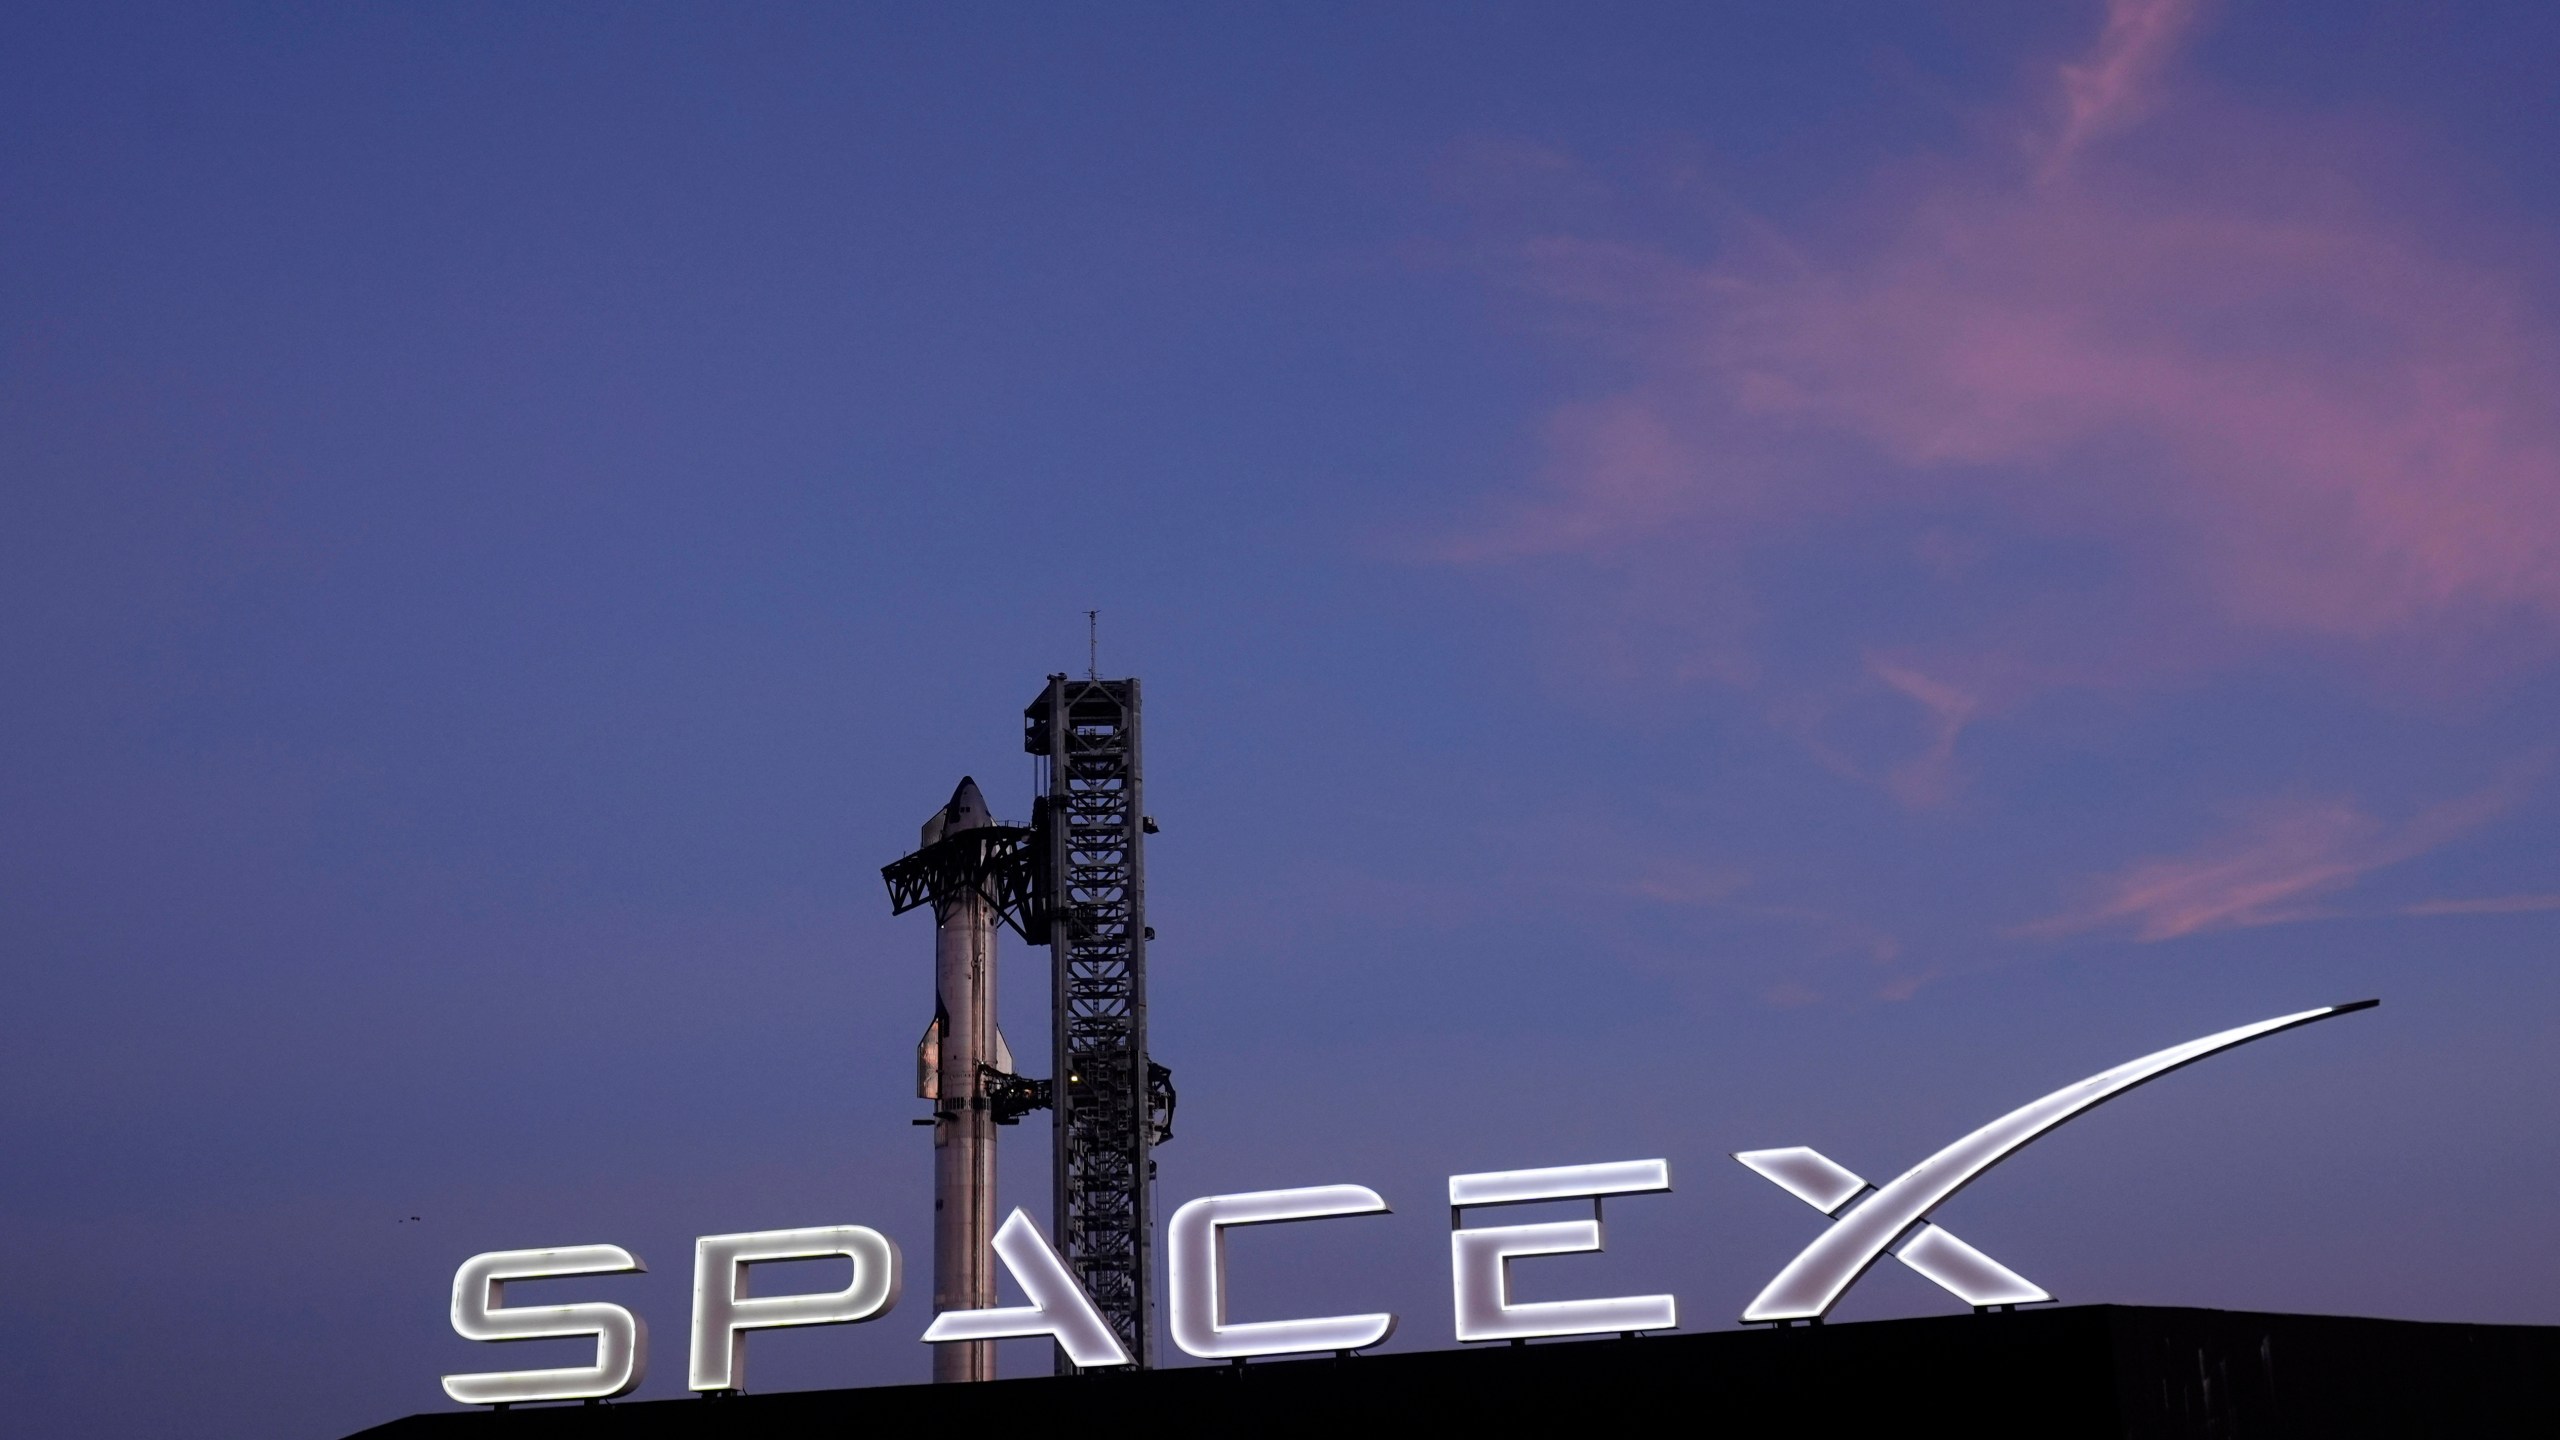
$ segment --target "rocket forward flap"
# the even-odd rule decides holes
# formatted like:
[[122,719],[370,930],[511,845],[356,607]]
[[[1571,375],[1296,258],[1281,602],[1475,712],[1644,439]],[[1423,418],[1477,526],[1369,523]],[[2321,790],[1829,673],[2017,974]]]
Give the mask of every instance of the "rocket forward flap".
[[995,1030],[994,1052],[992,1063],[997,1070],[1011,1076],[1016,1073],[1014,1059],[1000,1027]]
[[939,1100],[940,1096],[939,1070],[942,1043],[946,1030],[946,1015],[939,1010],[921,1037],[917,1051],[917,1093],[920,1098]]

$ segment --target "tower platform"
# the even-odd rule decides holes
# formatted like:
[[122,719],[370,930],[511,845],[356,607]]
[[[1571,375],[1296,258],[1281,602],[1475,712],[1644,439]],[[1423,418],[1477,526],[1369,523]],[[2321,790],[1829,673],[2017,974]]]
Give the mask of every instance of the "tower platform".
[[1777,1329],[1707,1332],[1020,1379],[951,1386],[916,1385],[418,1414],[361,1432],[361,1440],[783,1440],[876,1433],[1009,1435],[1041,1433],[1427,1435],[1520,1434],[1547,1427],[1783,1435],[1794,1439],[1912,1435],[2333,1440],[2560,1436],[2560,1326],[2507,1326],[2103,1305]]

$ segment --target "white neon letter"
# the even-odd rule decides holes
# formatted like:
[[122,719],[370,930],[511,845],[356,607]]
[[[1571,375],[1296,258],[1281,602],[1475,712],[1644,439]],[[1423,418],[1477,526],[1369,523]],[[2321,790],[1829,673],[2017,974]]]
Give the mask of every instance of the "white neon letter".
[[[1859,1201],[1793,1258],[1744,1310],[1743,1323],[1820,1319],[1871,1265],[1932,1210],[2024,1145],[2078,1115],[2139,1085],[2237,1045],[2310,1023],[2374,1007],[2379,1000],[2366,1000],[2284,1015],[2192,1040],[2118,1065],[2033,1101],[1956,1140]],[[1935,1239],[1917,1235],[1904,1243],[1903,1257],[1916,1270],[1973,1303],[2032,1303],[2053,1297],[1973,1248],[1940,1233]],[[1865,1191],[1862,1179],[1802,1146],[1779,1150],[1743,1152],[1736,1159],[1829,1214]]]
[[1353,1184],[1203,1197],[1177,1208],[1168,1225],[1171,1332],[1179,1348],[1199,1358],[1222,1359],[1318,1351],[1352,1351],[1380,1343],[1392,1333],[1397,1317],[1384,1313],[1231,1324],[1227,1322],[1226,1249],[1225,1230],[1234,1226],[1388,1212],[1389,1208],[1375,1191]]
[[[1907,1231],[1891,1253],[1912,1269],[1974,1307],[2051,1302],[2053,1295],[1926,1219]],[[1864,1178],[1809,1147],[1788,1147],[1736,1153],[1734,1158],[1824,1214],[1836,1215],[1849,1203],[1874,1189]]]
[[[1515,1257],[1600,1252],[1605,1238],[1596,1203],[1601,1196],[1670,1190],[1667,1163],[1660,1159],[1453,1176],[1449,1183],[1453,1222],[1452,1257],[1457,1339],[1467,1342],[1675,1328],[1675,1297],[1662,1295],[1515,1304],[1509,1300],[1507,1262]],[[1591,1220],[1465,1229],[1454,1226],[1462,1208],[1587,1197],[1595,1200],[1595,1216]]]
[[442,1385],[449,1397],[463,1404],[502,1404],[546,1400],[611,1398],[629,1392],[642,1381],[646,1364],[646,1328],[638,1317],[622,1306],[598,1302],[505,1308],[503,1286],[513,1280],[646,1271],[645,1265],[628,1251],[610,1244],[487,1253],[468,1258],[456,1272],[451,1301],[452,1328],[466,1340],[499,1341],[596,1336],[597,1357],[593,1366],[442,1376]]
[[[898,1300],[902,1283],[901,1255],[893,1242],[869,1227],[844,1225],[699,1237],[697,1243],[688,1386],[694,1391],[743,1390],[746,1332],[757,1329],[856,1323],[886,1314]],[[747,1267],[754,1262],[845,1257],[852,1262],[852,1278],[843,1290],[749,1298]]]
[[1074,1365],[1089,1368],[1130,1365],[1133,1360],[1084,1290],[1027,1214],[1017,1207],[993,1236],[992,1247],[1012,1277],[1032,1303],[1026,1306],[949,1311],[937,1315],[921,1338],[929,1343],[1052,1336]]

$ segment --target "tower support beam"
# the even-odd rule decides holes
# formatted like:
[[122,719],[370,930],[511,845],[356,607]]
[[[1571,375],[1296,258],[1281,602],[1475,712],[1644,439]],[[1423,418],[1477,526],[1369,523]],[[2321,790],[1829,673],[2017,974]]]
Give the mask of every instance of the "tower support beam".
[[1170,1122],[1171,1080],[1147,1054],[1144,831],[1139,682],[1055,675],[1025,713],[1025,749],[1040,759],[1041,796],[1036,802],[1026,934],[1051,948],[1053,1000],[1053,1138],[1054,1228],[1060,1254],[1140,1366],[1152,1363],[1152,1146],[1161,1138],[1158,1111]]

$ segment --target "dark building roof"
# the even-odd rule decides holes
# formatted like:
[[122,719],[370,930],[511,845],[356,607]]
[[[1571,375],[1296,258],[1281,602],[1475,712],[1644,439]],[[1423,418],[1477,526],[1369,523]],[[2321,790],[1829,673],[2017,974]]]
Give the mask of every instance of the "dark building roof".
[[416,1415],[362,1432],[360,1440],[779,1440],[860,1434],[1098,1434],[1519,1435],[1550,1427],[1577,1434],[1620,1423],[1681,1433],[1880,1439],[1917,1434],[2061,1437],[2297,1437],[2302,1440],[2560,1435],[2560,1327],[2471,1325],[2149,1307],[2083,1306],[1917,1319],[1085,1374],[936,1387],[918,1385]]

